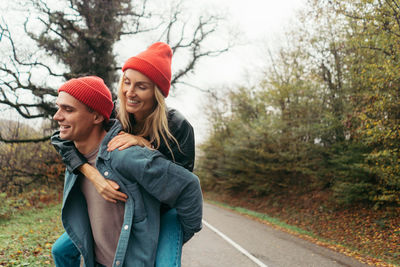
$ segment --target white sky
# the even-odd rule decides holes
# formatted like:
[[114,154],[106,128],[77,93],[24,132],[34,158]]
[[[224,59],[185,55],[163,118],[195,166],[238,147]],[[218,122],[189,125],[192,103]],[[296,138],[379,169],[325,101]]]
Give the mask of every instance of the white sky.
[[[195,73],[189,82],[204,89],[230,86],[235,84],[244,83],[248,77],[255,79],[262,72],[262,66],[266,66],[265,53],[266,47],[279,47],[279,38],[291,25],[298,9],[305,5],[306,0],[200,0],[185,0],[184,4],[192,9],[200,12],[206,8],[224,13],[229,26],[241,32],[238,42],[240,43],[228,52],[216,58],[203,59],[197,66]],[[204,94],[197,90],[189,87],[185,87],[171,94],[167,99],[167,104],[177,109],[185,115],[194,127],[197,145],[205,140],[209,128],[204,112],[207,99]],[[141,48],[136,45],[137,51],[131,51],[133,46],[123,40],[116,45],[119,51],[128,51],[120,53],[119,62],[145,49],[146,45]],[[0,0],[0,8],[9,7],[5,0]],[[163,0],[159,3],[154,0],[156,4],[163,4],[168,3]],[[15,115],[10,119],[17,119]]]
[[[245,0],[205,0],[199,1],[193,0],[199,5],[208,5],[213,8],[226,10],[228,16],[229,24],[243,32],[240,37],[242,41],[247,43],[238,46],[217,58],[208,59],[203,61],[197,66],[195,78],[192,83],[202,88],[214,88],[220,85],[226,86],[242,83],[250,76],[255,77],[260,74],[262,66],[266,66],[265,57],[266,47],[274,47],[279,46],[279,40],[286,29],[290,28],[297,11],[303,6],[305,6],[306,0]],[[185,88],[185,90],[180,90],[174,95],[167,98],[167,104],[179,110],[186,116],[193,126],[195,130],[196,140],[197,145],[205,140],[209,128],[204,112],[205,105],[207,98],[196,89]]]

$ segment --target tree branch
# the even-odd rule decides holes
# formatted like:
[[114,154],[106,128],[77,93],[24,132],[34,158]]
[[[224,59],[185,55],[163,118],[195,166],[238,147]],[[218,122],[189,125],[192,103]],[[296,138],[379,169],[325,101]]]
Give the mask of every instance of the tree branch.
[[24,139],[3,139],[0,133],[0,142],[7,143],[36,143],[49,141],[51,137],[51,135],[40,138]]

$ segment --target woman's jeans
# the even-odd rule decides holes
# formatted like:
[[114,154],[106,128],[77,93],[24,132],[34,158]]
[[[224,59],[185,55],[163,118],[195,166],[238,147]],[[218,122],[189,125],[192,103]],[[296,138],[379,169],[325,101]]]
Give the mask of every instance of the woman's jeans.
[[158,267],[181,267],[181,260],[183,241],[183,232],[179,221],[177,215],[176,209],[170,209],[169,211],[164,213],[161,217],[160,226],[160,232],[157,249],[155,266]]
[[[183,234],[180,222],[178,221],[176,209],[171,209],[162,215],[160,225],[160,232],[156,257],[156,267],[181,267],[181,261]],[[80,267],[80,253],[79,251],[72,242],[66,232],[61,237],[57,239],[52,248],[52,253],[56,267]]]

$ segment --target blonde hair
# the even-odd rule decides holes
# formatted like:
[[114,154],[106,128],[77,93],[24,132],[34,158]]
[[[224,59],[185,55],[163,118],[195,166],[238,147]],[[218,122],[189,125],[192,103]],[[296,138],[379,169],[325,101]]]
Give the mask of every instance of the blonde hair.
[[176,139],[171,133],[168,126],[168,121],[166,113],[166,105],[164,96],[156,85],[154,83],[154,91],[156,102],[153,112],[145,119],[144,126],[138,132],[134,132],[132,121],[134,118],[133,114],[127,112],[126,107],[126,102],[127,100],[123,93],[122,88],[125,75],[124,73],[119,81],[118,92],[119,104],[118,113],[117,117],[120,121],[124,130],[129,133],[146,138],[149,138],[149,142],[155,144],[155,149],[159,149],[162,139],[171,153],[173,161],[175,161],[174,155],[171,148],[169,144],[169,140],[171,140],[177,144],[179,150],[180,150],[178,141]]

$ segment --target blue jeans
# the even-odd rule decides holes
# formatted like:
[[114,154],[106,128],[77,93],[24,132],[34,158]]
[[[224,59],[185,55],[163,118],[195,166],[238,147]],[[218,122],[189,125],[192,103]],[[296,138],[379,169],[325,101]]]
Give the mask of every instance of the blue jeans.
[[79,267],[80,265],[80,253],[71,240],[66,232],[64,232],[56,241],[53,245],[52,250],[52,255],[56,266],[59,267]]
[[[183,234],[181,225],[177,217],[176,209],[172,209],[161,216],[160,227],[160,232],[156,257],[156,267],[181,267],[181,259],[183,240]],[[52,253],[56,267],[80,267],[80,253],[69,237],[66,232],[57,239],[52,248]]]
[[165,213],[161,216],[160,227],[160,232],[156,257],[155,267],[181,267],[181,258],[183,242],[183,233],[181,225],[177,217],[176,209],[171,209]]

